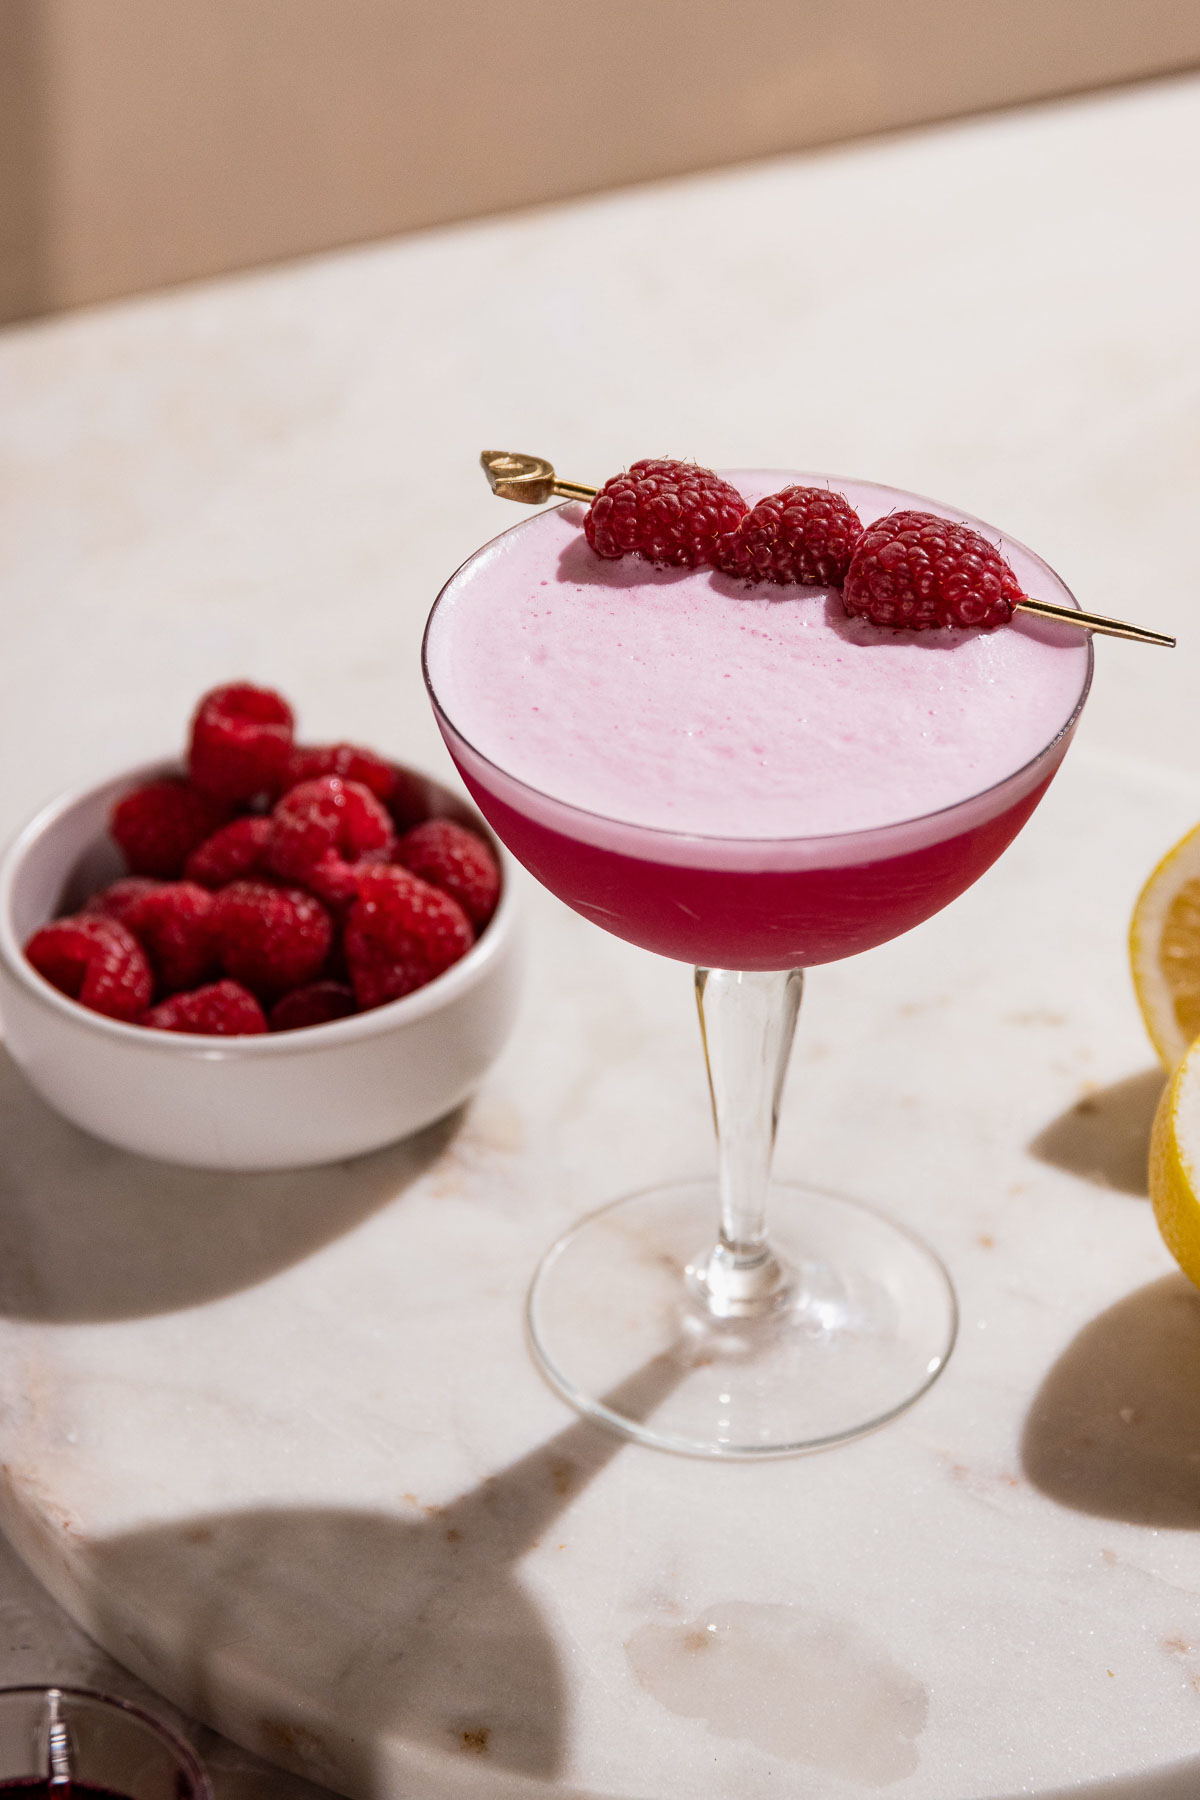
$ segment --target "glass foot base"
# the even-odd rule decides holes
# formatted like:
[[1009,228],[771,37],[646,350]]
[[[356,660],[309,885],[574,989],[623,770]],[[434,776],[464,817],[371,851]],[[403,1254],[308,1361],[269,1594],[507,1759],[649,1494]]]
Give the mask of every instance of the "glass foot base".
[[655,1187],[617,1201],[580,1222],[553,1245],[537,1270],[528,1301],[528,1326],[537,1358],[550,1381],[577,1409],[645,1444],[681,1454],[749,1460],[811,1451],[860,1435],[892,1419],[920,1396],[943,1370],[956,1338],[958,1308],[948,1274],[934,1253],[905,1228],[860,1203],[806,1187],[773,1183],[768,1203],[772,1249],[791,1277],[784,1298],[760,1317],[714,1317],[693,1274],[707,1262],[718,1201],[715,1182],[694,1181]]

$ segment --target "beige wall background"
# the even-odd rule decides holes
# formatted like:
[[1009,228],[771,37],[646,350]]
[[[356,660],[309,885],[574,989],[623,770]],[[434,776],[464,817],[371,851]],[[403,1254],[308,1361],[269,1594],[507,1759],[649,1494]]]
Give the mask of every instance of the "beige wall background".
[[31,0],[0,0],[0,320],[9,320],[454,219],[1200,64],[1200,0],[593,0]]

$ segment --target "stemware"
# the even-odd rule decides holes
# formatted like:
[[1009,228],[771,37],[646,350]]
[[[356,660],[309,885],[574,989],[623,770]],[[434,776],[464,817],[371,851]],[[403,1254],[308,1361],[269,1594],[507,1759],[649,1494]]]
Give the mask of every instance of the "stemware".
[[[1090,638],[1080,647],[1078,690],[1032,755],[978,792],[914,817],[869,829],[795,838],[711,837],[638,824],[589,810],[526,780],[478,747],[447,694],[450,650],[438,619],[485,547],[444,588],[431,614],[422,653],[428,690],[446,744],[477,805],[513,854],[552,892],[608,931],[661,954],[692,964],[717,1140],[717,1178],[660,1185],[614,1201],[567,1231],[547,1252],[533,1280],[527,1309],[531,1342],[545,1373],[575,1407],[656,1448],[725,1459],[794,1454],[858,1435],[897,1415],[927,1389],[945,1366],[958,1328],[954,1289],[939,1256],[900,1222],[857,1200],[771,1179],[772,1151],[805,970],[881,944],[935,914],[983,874],[1031,815],[1063,758],[1088,691],[1092,669]],[[634,1370],[665,1361],[675,1372],[648,1417],[612,1399]],[[1032,569],[1050,595],[1075,605],[1070,593],[1031,552],[1002,541],[1027,582]],[[1056,643],[1081,637],[1063,627],[1032,623],[1012,627]],[[870,488],[895,505],[917,501]]]
[[0,1790],[31,1800],[40,1795],[49,1800],[153,1800],[213,1800],[212,1789],[202,1764],[188,1745],[160,1721],[128,1701],[89,1690],[54,1686],[22,1686],[0,1689]]

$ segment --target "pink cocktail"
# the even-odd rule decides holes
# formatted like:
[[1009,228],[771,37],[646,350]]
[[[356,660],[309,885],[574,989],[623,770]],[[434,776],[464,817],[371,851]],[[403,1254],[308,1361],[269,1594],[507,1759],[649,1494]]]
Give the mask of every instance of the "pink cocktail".
[[[776,1198],[770,1243],[763,1216],[774,1121],[804,969],[884,943],[945,907],[993,863],[1032,812],[1063,757],[1091,679],[1091,645],[1083,631],[1023,619],[996,631],[887,631],[845,616],[836,592],[743,584],[708,570],[657,570],[634,558],[605,563],[589,550],[574,506],[538,514],[483,548],[446,586],[426,636],[426,673],[446,743],[481,810],[517,857],[567,904],[621,938],[695,965],[718,1131],[720,1239],[703,1251],[697,1184],[623,1200],[562,1240],[542,1267],[530,1302],[534,1340],[553,1378],[577,1403],[653,1443],[723,1455],[776,1454],[859,1432],[908,1403],[943,1366],[954,1332],[954,1301],[940,1264],[900,1228],[851,1202],[791,1190]],[[604,1398],[633,1371],[676,1361],[680,1375],[650,1420]],[[1053,572],[1022,546],[980,526],[1004,552],[1027,594],[1073,606]],[[867,523],[900,506],[964,515],[875,485],[836,481]],[[615,1340],[598,1293],[624,1285],[622,1307],[643,1322],[618,1355],[598,1347]],[[750,502],[790,482],[824,479],[738,471],[729,476]],[[738,1408],[728,1357],[742,1357],[760,1401]],[[823,1370],[816,1388],[805,1358],[817,1353]]]

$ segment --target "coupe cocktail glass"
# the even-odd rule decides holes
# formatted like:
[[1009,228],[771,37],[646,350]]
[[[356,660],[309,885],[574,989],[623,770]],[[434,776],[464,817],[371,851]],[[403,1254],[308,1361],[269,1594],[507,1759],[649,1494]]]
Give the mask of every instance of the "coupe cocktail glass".
[[[1062,760],[1086,696],[1092,669],[1090,641],[1066,627],[1012,625],[1066,659],[1044,727],[997,779],[951,803],[867,828],[791,836],[719,835],[649,826],[573,803],[570,758],[553,781],[533,783],[511,766],[522,758],[481,748],[453,676],[458,597],[477,578],[500,593],[512,574],[493,544],[473,557],[444,589],[431,615],[423,652],[427,682],[444,741],[480,809],[515,856],[558,898],[619,937],[695,967],[695,985],[717,1137],[717,1179],[662,1185],[618,1200],[573,1227],[546,1253],[532,1284],[528,1313],[531,1343],[548,1377],[580,1409],[657,1448],[715,1457],[752,1458],[801,1452],[858,1435],[901,1413],[938,1377],[953,1347],[958,1313],[949,1277],[937,1256],[902,1224],[855,1200],[770,1179],[775,1130],[805,969],[880,945],[933,915],[983,875],[1032,813]],[[612,1398],[633,1373],[653,1365],[670,1373],[649,1416]],[[898,504],[958,513],[887,490],[840,482],[868,520]],[[1041,571],[1040,596],[1075,604],[1058,579],[1023,547],[1001,540],[1024,580]],[[539,585],[578,578],[584,566],[569,546]],[[715,584],[714,603],[731,604],[738,590],[698,571],[685,579]],[[766,477],[734,475],[747,497],[772,490]],[[629,585],[596,558],[588,583]],[[846,645],[853,679],[853,654],[871,654],[851,633]],[[929,640],[925,652],[952,659],[952,649]],[[506,683],[502,652],[493,669],[496,684]],[[514,672],[529,648],[512,645]],[[532,519],[496,543],[539,525]],[[582,513],[563,508],[573,529]]]
[[162,1722],[125,1700],[84,1689],[28,1686],[0,1689],[0,1792],[18,1800],[214,1800],[207,1774],[192,1749]]

